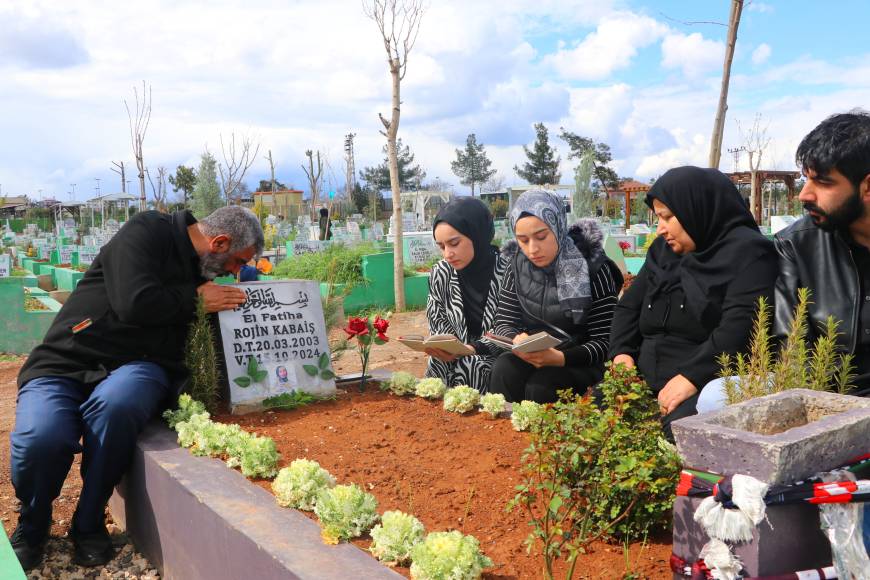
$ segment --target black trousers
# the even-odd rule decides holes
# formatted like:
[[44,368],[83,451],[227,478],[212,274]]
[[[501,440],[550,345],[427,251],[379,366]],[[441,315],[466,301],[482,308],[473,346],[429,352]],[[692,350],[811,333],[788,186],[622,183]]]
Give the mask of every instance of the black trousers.
[[570,389],[579,394],[585,393],[587,389],[600,381],[603,377],[603,364],[590,367],[545,367],[537,368],[511,353],[507,352],[501,354],[496,360],[493,366],[490,379],[489,392],[503,394],[509,403],[529,400],[540,403],[557,402],[559,390]]

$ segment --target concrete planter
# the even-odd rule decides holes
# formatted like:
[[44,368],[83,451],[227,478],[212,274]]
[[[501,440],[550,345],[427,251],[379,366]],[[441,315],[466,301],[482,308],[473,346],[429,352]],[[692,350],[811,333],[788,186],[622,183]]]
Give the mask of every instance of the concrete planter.
[[0,278],[0,352],[19,354],[27,354],[41,342],[56,314],[61,309],[61,304],[50,298],[43,292],[33,291],[31,295],[42,302],[48,309],[43,311],[24,311],[24,292],[19,279],[11,278]]
[[[686,466],[723,475],[745,474],[772,485],[797,482],[820,472],[835,469],[866,452],[870,425],[870,399],[802,389],[795,389],[729,406],[717,412],[705,413],[677,421],[672,425],[677,447]],[[741,558],[750,576],[768,576],[827,566],[831,564],[830,544],[820,529],[818,507],[808,504],[770,506],[766,519],[755,529],[753,541],[735,546],[734,553]],[[693,519],[694,512],[701,500],[677,497],[674,509],[674,554],[694,563],[701,548],[708,540],[706,533]]]
[[77,284],[83,277],[85,273],[73,269],[56,267],[54,270],[54,277],[56,289],[70,292],[74,290]]
[[176,435],[160,422],[154,422],[148,427],[139,439],[131,467],[108,504],[114,520],[125,528],[137,547],[160,571],[162,578],[192,580],[234,580],[242,578],[275,578],[333,580],[357,578],[374,579],[398,579],[402,577],[350,543],[330,547],[322,542],[318,525],[297,511],[279,507],[271,494],[246,480],[241,474],[228,468],[219,460],[194,456],[176,445]]

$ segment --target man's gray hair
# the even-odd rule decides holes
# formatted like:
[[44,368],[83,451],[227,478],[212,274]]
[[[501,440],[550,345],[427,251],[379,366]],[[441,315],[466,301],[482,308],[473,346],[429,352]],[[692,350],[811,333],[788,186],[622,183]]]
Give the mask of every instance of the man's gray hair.
[[256,215],[248,209],[240,206],[226,206],[216,210],[208,216],[199,221],[201,231],[206,235],[212,237],[220,235],[227,235],[231,240],[230,252],[237,252],[253,246],[255,250],[255,256],[261,255],[264,248],[264,236],[260,222]]

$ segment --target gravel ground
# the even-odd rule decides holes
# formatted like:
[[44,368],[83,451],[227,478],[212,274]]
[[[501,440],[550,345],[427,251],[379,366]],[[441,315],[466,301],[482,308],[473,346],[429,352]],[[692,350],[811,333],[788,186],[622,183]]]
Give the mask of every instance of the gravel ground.
[[30,571],[28,575],[28,579],[63,580],[100,579],[128,579],[155,580],[160,578],[159,574],[140,553],[135,552],[126,535],[113,525],[108,525],[117,554],[115,558],[104,567],[84,568],[76,565],[72,562],[73,546],[71,540],[52,536],[47,543],[45,556],[41,566]]

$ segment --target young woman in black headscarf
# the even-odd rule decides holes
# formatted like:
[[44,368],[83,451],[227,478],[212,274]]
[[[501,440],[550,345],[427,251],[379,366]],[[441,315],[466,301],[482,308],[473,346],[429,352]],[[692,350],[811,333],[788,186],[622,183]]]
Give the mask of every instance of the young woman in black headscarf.
[[433,236],[444,258],[434,266],[430,275],[427,313],[430,334],[451,334],[476,350],[476,355],[457,357],[439,349],[427,349],[430,358],[426,376],[442,378],[447,386],[467,385],[485,393],[487,388],[493,357],[486,352],[479,340],[483,332],[489,329],[497,309],[500,283],[504,269],[504,261],[499,259],[498,249],[491,245],[494,235],[493,218],[487,206],[477,198],[459,198],[445,205],[437,215],[433,227]]
[[765,296],[770,304],[778,271],[777,258],[773,243],[763,236],[736,188],[727,176],[715,169],[680,167],[668,171],[657,180],[647,194],[646,203],[658,217],[657,238],[650,247],[643,267],[616,307],[612,328],[610,355],[614,362],[637,367],[658,399],[665,434],[670,438],[670,425],[674,420],[695,414],[699,392],[718,375],[717,357],[724,352],[733,354],[747,350],[757,309],[758,297]]
[[622,282],[622,275],[617,267],[605,254],[602,244],[603,235],[594,220],[580,220],[568,228],[563,200],[551,192],[543,190],[528,190],[517,199],[511,213],[511,223],[516,240],[508,243],[502,253],[510,262],[502,283],[498,309],[492,333],[513,339],[514,343],[542,330],[563,341],[559,346],[531,353],[507,352],[500,355],[494,364],[489,391],[501,393],[511,402],[530,400],[541,403],[557,401],[559,390],[570,389],[582,394],[603,377],[613,311]]

